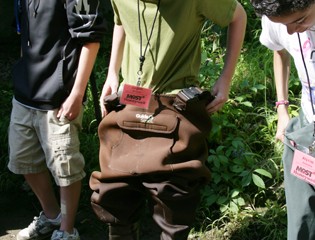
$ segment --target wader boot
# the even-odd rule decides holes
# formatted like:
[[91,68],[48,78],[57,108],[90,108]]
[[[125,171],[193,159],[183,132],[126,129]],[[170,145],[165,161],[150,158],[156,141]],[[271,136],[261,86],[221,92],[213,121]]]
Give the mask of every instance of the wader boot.
[[139,240],[139,223],[136,223],[128,225],[124,225],[110,224],[109,227],[109,240]]

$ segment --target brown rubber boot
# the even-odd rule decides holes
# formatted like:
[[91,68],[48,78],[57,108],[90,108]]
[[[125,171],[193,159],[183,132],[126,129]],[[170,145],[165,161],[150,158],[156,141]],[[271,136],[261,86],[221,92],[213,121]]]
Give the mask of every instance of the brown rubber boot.
[[139,223],[133,223],[135,224],[126,225],[110,224],[109,227],[109,240],[139,240]]

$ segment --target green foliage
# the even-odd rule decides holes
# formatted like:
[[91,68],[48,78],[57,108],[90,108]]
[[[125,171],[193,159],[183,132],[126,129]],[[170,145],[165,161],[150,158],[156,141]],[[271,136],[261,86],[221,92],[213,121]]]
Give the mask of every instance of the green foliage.
[[[222,110],[212,116],[213,124],[211,133],[209,137],[209,155],[207,163],[212,173],[211,182],[202,190],[202,201],[197,217],[199,221],[191,235],[193,239],[286,239],[286,214],[283,184],[283,169],[281,158],[283,147],[281,143],[275,141],[275,136],[277,125],[277,117],[274,105],[276,97],[276,91],[273,79],[273,67],[272,52],[267,49],[259,43],[260,25],[260,20],[254,13],[248,0],[240,1],[246,10],[248,17],[248,24],[244,46],[239,61],[231,86],[230,98]],[[211,88],[220,75],[224,63],[225,49],[225,31],[208,22],[203,29],[202,38],[202,65],[200,71],[200,81],[204,87]],[[300,83],[293,65],[289,84],[290,98],[290,106],[289,111],[292,116],[297,116],[299,111]]]
[[9,191],[16,188],[17,183],[21,182],[21,177],[13,174],[7,170],[7,165],[9,160],[8,151],[8,130],[11,108],[11,103],[12,97],[11,84],[7,82],[2,82],[0,89],[0,95],[1,115],[2,117],[0,123],[0,134],[1,132],[0,144],[1,148],[0,149],[0,191]]

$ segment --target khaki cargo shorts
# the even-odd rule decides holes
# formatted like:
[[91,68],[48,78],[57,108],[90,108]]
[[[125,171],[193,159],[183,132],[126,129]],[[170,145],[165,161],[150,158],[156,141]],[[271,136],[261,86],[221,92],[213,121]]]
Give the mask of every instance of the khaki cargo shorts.
[[62,186],[67,186],[85,177],[84,166],[84,158],[80,151],[79,132],[81,128],[83,112],[83,106],[79,116],[75,119],[71,121],[63,117],[59,119],[56,116],[58,110],[44,111],[26,107],[13,99],[12,104],[13,105],[9,130],[9,162],[8,167],[14,174],[32,174],[42,172],[48,168],[52,174],[57,185]]

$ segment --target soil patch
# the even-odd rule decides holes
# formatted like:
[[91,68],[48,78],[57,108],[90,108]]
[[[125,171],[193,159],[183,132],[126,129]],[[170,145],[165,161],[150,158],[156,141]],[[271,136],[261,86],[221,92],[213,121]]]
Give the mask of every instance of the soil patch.
[[[23,191],[10,193],[0,192],[0,240],[11,240],[15,239],[18,232],[29,225],[32,221],[34,216],[38,216],[41,210],[35,196]],[[81,240],[108,240],[108,232],[107,225],[99,221],[89,205],[85,206],[80,206],[76,220],[76,227],[80,234]],[[159,232],[151,219],[148,216],[143,222],[140,237],[141,240],[150,240],[159,239]]]

